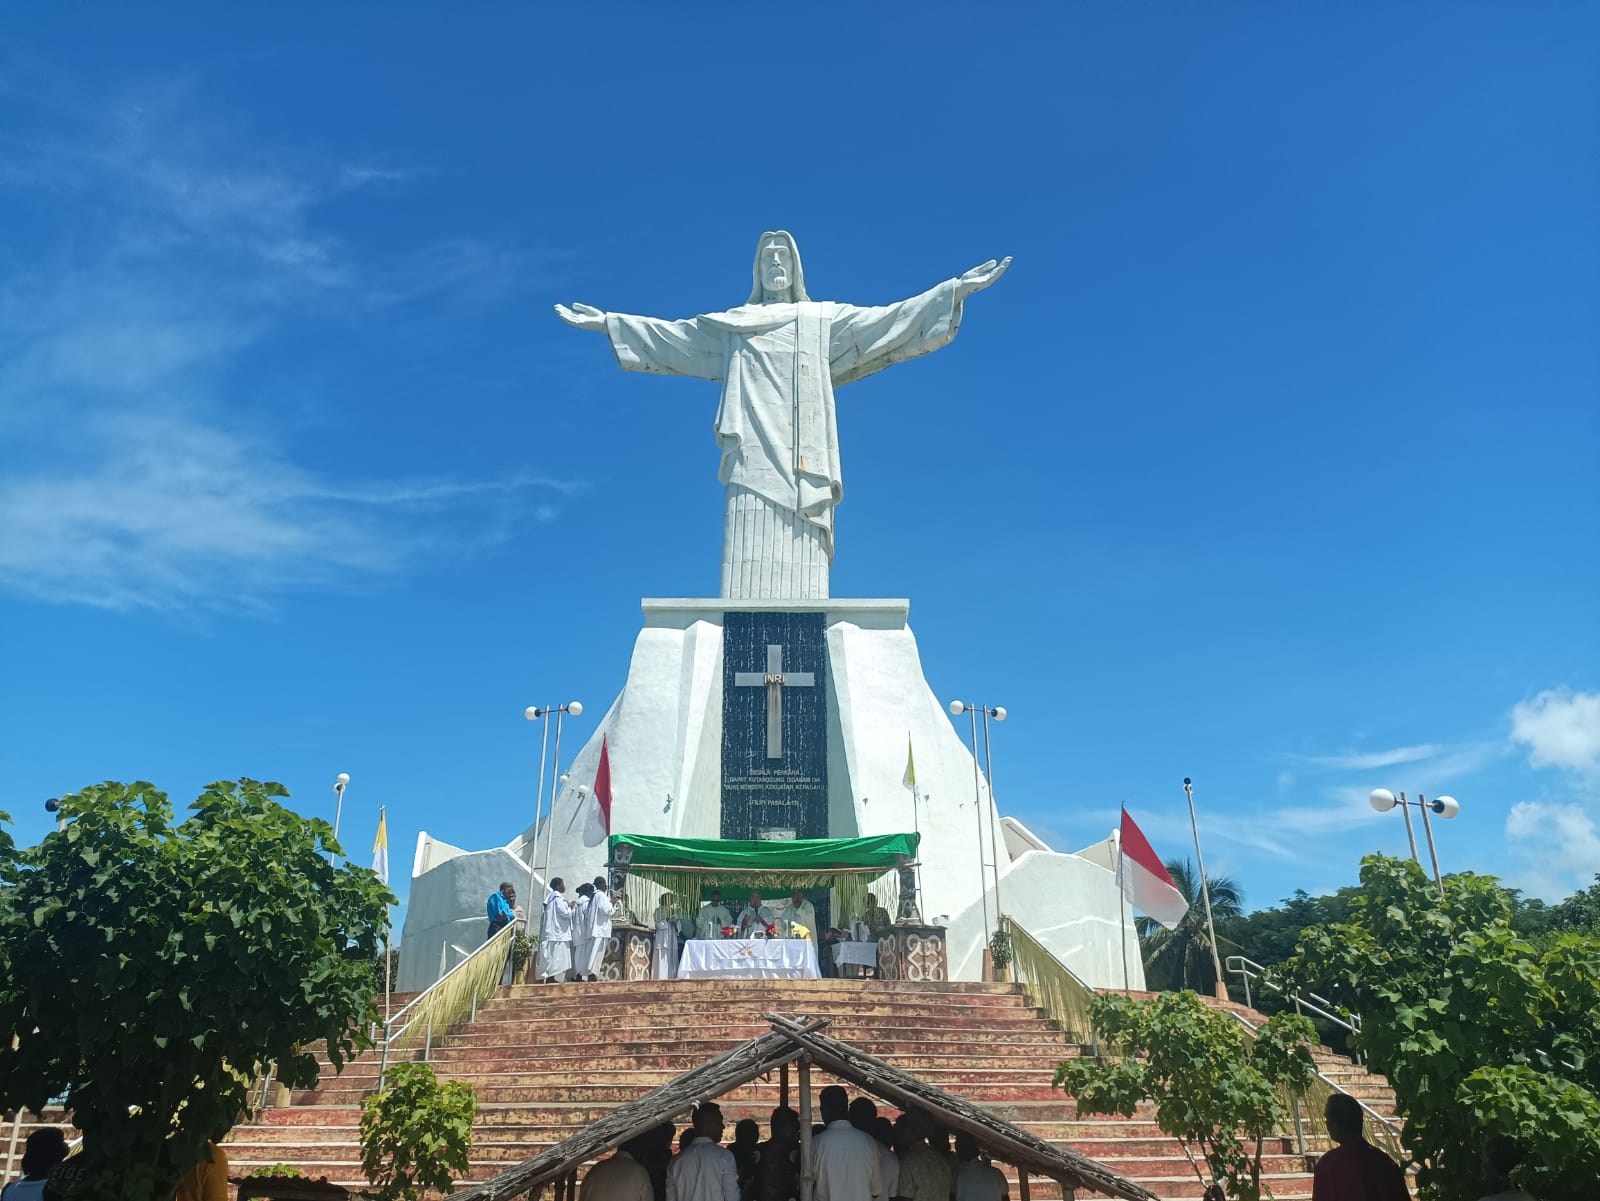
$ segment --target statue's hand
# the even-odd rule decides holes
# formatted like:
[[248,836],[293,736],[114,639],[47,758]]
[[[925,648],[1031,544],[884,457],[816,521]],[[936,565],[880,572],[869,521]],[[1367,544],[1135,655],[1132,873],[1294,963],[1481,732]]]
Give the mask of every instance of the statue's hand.
[[576,303],[570,308],[557,303],[554,307],[556,314],[566,323],[576,328],[588,330],[603,330],[606,325],[606,314],[601,310],[585,304]]
[[963,299],[971,294],[989,287],[1003,275],[1012,262],[1012,258],[1008,256],[998,262],[992,259],[965,272],[958,280],[958,299]]

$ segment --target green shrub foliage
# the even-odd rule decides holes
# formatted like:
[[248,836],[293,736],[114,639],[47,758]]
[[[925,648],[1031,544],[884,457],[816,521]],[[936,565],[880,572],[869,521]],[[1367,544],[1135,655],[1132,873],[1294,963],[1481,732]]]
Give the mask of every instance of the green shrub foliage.
[[403,1063],[388,1069],[384,1088],[364,1099],[361,1126],[362,1166],[380,1201],[415,1201],[428,1189],[444,1194],[452,1192],[455,1180],[469,1171],[476,1098],[470,1086],[457,1080],[441,1084],[430,1065],[423,1063]]
[[1482,1147],[1489,1136],[1505,1136],[1520,1144],[1526,1157],[1512,1179],[1542,1201],[1591,1199],[1600,1173],[1600,939],[1581,931],[1542,936],[1537,945],[1517,933],[1517,896],[1490,877],[1466,874],[1445,877],[1443,892],[1411,861],[1371,855],[1363,860],[1360,892],[1346,921],[1304,930],[1288,972],[1304,984],[1339,983],[1364,1022],[1358,1041],[1373,1069],[1387,1075],[1397,1095],[1408,1150],[1421,1166],[1418,1182],[1425,1195],[1444,1201],[1470,1201],[1489,1192],[1481,1163]]
[[1105,993],[1093,1001],[1090,1014],[1102,1049],[1121,1057],[1099,1062],[1087,1056],[1062,1062],[1054,1081],[1076,1097],[1079,1115],[1108,1114],[1131,1118],[1140,1101],[1154,1101],[1158,1126],[1180,1142],[1202,1184],[1224,1180],[1230,1197],[1259,1201],[1261,1162],[1265,1141],[1291,1121],[1285,1097],[1305,1090],[1316,1071],[1310,1048],[1315,1033],[1308,1020],[1293,1014],[1276,1015],[1261,1027],[1253,1041],[1233,1016],[1205,1004],[1190,990],[1143,1000]]
[[323,1041],[336,1069],[365,1041],[367,1024],[375,1015],[370,964],[378,954],[390,893],[370,870],[328,862],[332,833],[325,822],[301,818],[277,801],[288,793],[281,785],[243,780],[210,785],[178,825],[166,795],[147,783],[97,785],[60,799],[66,828],[19,852],[6,848],[0,897],[0,1021],[18,1037],[15,1047],[0,1047],[0,1105],[37,1109],[60,1095],[84,1134],[78,1188],[99,1201],[167,1201],[184,1173],[206,1156],[206,1141],[224,1133],[246,1113],[251,1083],[270,1062],[288,1087],[314,1087],[320,1067],[304,1046]]

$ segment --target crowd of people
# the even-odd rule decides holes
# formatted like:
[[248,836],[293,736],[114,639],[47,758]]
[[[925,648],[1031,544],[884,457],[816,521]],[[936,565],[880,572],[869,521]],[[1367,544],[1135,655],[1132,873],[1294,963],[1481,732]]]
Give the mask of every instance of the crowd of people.
[[[694,1108],[691,1124],[680,1134],[668,1123],[626,1142],[614,1155],[594,1165],[582,1181],[579,1201],[795,1201],[800,1196],[801,1126],[798,1112],[785,1106],[772,1111],[766,1140],[754,1119],[738,1121],[730,1146],[721,1145],[726,1125],[719,1105],[710,1101]],[[1004,1201],[1008,1196],[1006,1176],[986,1160],[972,1136],[959,1133],[952,1150],[950,1136],[924,1113],[911,1111],[891,1122],[868,1097],[851,1100],[843,1087],[829,1086],[818,1094],[821,1123],[813,1127],[814,1199],[822,1201]]]

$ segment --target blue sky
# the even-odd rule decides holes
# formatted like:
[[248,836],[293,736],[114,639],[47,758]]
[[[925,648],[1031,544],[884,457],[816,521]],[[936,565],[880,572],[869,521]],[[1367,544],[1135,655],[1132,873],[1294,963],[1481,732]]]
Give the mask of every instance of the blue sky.
[[940,6],[825,7],[782,23],[741,8],[294,6],[33,7],[12,13],[0,55],[0,799],[27,840],[46,830],[43,798],[104,778],[149,778],[184,799],[218,776],[281,779],[304,811],[332,812],[334,773],[351,772],[344,841],[364,861],[380,801],[388,805],[397,878],[420,828],[465,846],[501,844],[531,818],[538,750],[524,705],[582,698],[568,753],[621,687],[643,597],[715,593],[720,532],[712,385],[623,375],[601,342],[557,323],[554,301],[680,316],[742,301],[755,234],[778,225],[796,232],[813,296],[881,304],[1005,253],[1014,269],[972,304],[953,346],[840,392],[845,481],[833,594],[907,597],[933,688],[1010,709],[995,748],[1002,805],[1064,847],[1103,838],[1126,800],[1161,853],[1186,851],[1182,777],[1195,778],[1210,868],[1237,876],[1252,907],[1353,882],[1360,853],[1405,849],[1401,821],[1366,808],[1371,786],[1458,795],[1463,814],[1438,830],[1445,869],[1477,868],[1553,898],[1600,871],[1600,483],[1599,13],[1584,5],[1077,5],[991,12]]

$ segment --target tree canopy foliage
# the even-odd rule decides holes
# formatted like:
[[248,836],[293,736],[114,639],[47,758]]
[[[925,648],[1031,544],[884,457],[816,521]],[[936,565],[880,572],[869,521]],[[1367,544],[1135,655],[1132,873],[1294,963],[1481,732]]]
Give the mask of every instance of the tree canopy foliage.
[[[1175,929],[1168,930],[1153,919],[1142,915],[1135,920],[1146,965],[1147,986],[1156,991],[1191,989],[1211,995],[1216,985],[1216,971],[1199,875],[1190,860],[1173,858],[1164,864],[1189,908]],[[1242,913],[1242,893],[1236,883],[1227,876],[1206,876],[1213,916],[1219,926],[1218,941],[1223,942],[1221,925]],[[1220,953],[1224,958],[1229,952],[1225,949]]]
[[1302,931],[1297,955],[1284,966],[1289,977],[1322,990],[1335,985],[1364,1021],[1358,1044],[1395,1088],[1408,1150],[1421,1167],[1419,1186],[1442,1201],[1470,1201],[1486,1191],[1480,1155],[1487,1136],[1505,1136],[1520,1145],[1526,1158],[1512,1179],[1543,1201],[1574,1201],[1592,1196],[1600,1162],[1600,939],[1581,933],[1554,933],[1537,946],[1516,929],[1518,897],[1491,878],[1466,873],[1445,877],[1443,894],[1414,862],[1371,855],[1362,861],[1360,894],[1350,900],[1347,919]]
[[177,825],[167,796],[146,782],[96,785],[60,799],[66,826],[30,849],[3,848],[0,896],[0,1021],[17,1036],[16,1046],[0,1049],[0,1104],[38,1109],[62,1094],[84,1136],[79,1183],[83,1195],[115,1201],[158,1201],[170,1197],[182,1174],[205,1156],[205,1142],[232,1127],[247,1110],[249,1083],[268,1062],[288,1087],[312,1087],[320,1071],[307,1046],[322,1041],[336,1070],[367,1041],[367,1024],[375,1015],[372,979],[391,896],[373,872],[345,862],[334,868],[327,853],[337,850],[327,823],[300,817],[278,802],[287,789],[246,779],[209,785]]
[[1262,1196],[1261,1163],[1264,1141],[1288,1121],[1284,1092],[1304,1092],[1316,1071],[1309,1045],[1315,1038],[1310,1022],[1294,1014],[1277,1014],[1251,1037],[1232,1015],[1205,1004],[1191,991],[1163,993],[1148,1001],[1107,993],[1095,998],[1090,1014],[1101,1045],[1121,1056],[1102,1063],[1086,1056],[1063,1061],[1057,1069],[1054,1082],[1076,1097],[1079,1114],[1112,1114],[1131,1119],[1140,1101],[1154,1101],[1158,1126],[1167,1134],[1180,1140],[1202,1186],[1217,1178],[1229,1183],[1229,1196],[1256,1201]]

